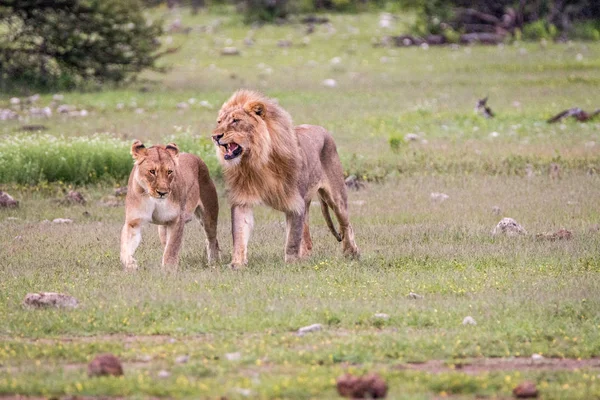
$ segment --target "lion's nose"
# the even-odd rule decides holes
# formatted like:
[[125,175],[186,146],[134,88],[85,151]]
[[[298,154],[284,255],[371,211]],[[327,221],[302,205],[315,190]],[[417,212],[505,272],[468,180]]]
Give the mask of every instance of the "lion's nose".
[[168,192],[164,191],[165,192],[161,191],[158,191],[157,189],[157,193],[160,197],[164,197]]
[[212,135],[212,139],[216,142],[219,143],[219,141],[223,136],[223,134],[214,134],[216,135]]

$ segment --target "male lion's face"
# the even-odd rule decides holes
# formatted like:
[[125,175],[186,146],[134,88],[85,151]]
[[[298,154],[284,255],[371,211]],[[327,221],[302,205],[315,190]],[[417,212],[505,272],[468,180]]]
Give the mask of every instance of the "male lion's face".
[[165,146],[158,145],[147,148],[139,141],[135,141],[132,146],[131,153],[136,162],[138,170],[136,178],[138,182],[146,191],[150,196],[159,199],[164,199],[168,197],[171,192],[171,186],[175,177],[175,173],[177,165],[179,150],[176,144],[170,143]]
[[222,109],[219,114],[217,121],[217,126],[213,132],[212,138],[217,148],[217,153],[219,157],[225,164],[234,165],[238,164],[242,158],[250,154],[252,147],[256,145],[257,141],[265,140],[260,138],[265,135],[264,128],[264,106],[260,103],[254,103],[243,106],[239,106],[227,109]]

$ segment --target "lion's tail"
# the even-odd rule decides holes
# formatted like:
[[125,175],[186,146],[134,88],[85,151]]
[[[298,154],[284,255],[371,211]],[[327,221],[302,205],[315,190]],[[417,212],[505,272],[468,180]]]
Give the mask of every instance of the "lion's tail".
[[324,217],[328,227],[337,240],[339,242],[343,241],[341,236],[337,231],[334,226],[331,216],[329,212],[329,208],[325,200],[321,199],[320,200],[322,213]]

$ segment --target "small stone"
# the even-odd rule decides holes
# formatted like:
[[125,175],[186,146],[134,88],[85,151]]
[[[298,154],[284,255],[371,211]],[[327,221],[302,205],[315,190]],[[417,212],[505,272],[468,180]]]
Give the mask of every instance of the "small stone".
[[251,396],[252,395],[252,391],[250,389],[242,388],[235,388],[235,391],[242,396],[247,397]]
[[537,354],[532,354],[531,359],[534,361],[540,361],[544,360],[544,357],[542,355],[535,353]]
[[181,102],[177,104],[177,108],[182,110],[186,110],[189,109],[190,106],[189,105],[187,102]]
[[128,189],[127,185],[122,187],[119,187],[115,189],[115,191],[114,195],[117,197],[122,197],[126,196]]
[[7,193],[0,190],[0,208],[17,208],[19,205],[18,201],[14,200],[14,198]]
[[123,375],[123,369],[120,360],[115,356],[111,354],[107,353],[96,356],[88,365],[88,377],[109,376],[119,376]]
[[142,108],[136,108],[134,112],[137,114],[142,114],[146,111]]
[[81,193],[76,191],[70,190],[61,203],[66,204],[79,204],[83,205],[87,204],[85,199]]
[[391,317],[387,314],[383,313],[378,313],[374,314],[374,317],[378,319],[388,320]]
[[387,394],[388,388],[386,382],[381,377],[376,374],[370,374],[358,377],[350,374],[345,374],[337,379],[336,385],[338,392],[341,396],[354,399],[374,398],[385,398]]
[[12,110],[8,109],[0,109],[0,120],[4,121],[5,120],[19,119],[19,114],[16,112]]
[[524,381],[517,386],[513,389],[513,393],[516,398],[538,398],[538,391],[535,383],[528,381]]
[[169,371],[165,370],[160,370],[157,375],[160,378],[166,378],[170,377],[171,373]]
[[416,141],[420,139],[419,135],[413,133],[409,133],[404,136],[405,143],[406,142]]
[[39,94],[35,94],[33,95],[28,97],[27,100],[30,103],[35,103],[39,100],[41,96]]
[[56,101],[63,101],[64,99],[64,95],[60,94],[54,94],[52,97],[53,100]]
[[61,114],[68,114],[72,112],[76,111],[76,107],[72,105],[64,104],[57,106],[56,112],[60,113]]
[[337,86],[337,82],[333,79],[329,78],[330,79],[326,79],[323,81],[323,85],[327,87],[333,88]]
[[433,192],[430,194],[430,198],[432,201],[443,202],[449,198],[449,195],[439,192]]
[[241,353],[239,352],[235,352],[233,353],[227,353],[225,354],[225,358],[229,361],[239,361],[241,358]]
[[72,296],[60,293],[50,292],[42,292],[38,293],[28,293],[23,301],[23,305],[35,308],[44,308],[48,307],[65,308],[77,308],[79,304],[78,300]]
[[224,47],[221,51],[221,55],[226,56],[236,56],[240,55],[240,51],[235,47]]
[[475,319],[470,316],[467,316],[463,319],[462,324],[465,325],[477,325]]
[[277,46],[283,48],[287,48],[292,46],[292,41],[288,40],[284,40],[282,39],[277,41]]
[[125,104],[123,103],[117,103],[116,105],[116,109],[119,110],[121,110],[125,108]]
[[204,107],[202,108],[212,109],[213,107],[208,101],[204,100],[202,100],[201,102],[200,100],[199,106]]
[[502,219],[492,231],[492,235],[495,236],[502,234],[504,234],[507,236],[516,236],[524,234],[527,234],[526,230],[516,221],[514,219],[506,217]]
[[10,99],[10,104],[13,105],[19,105],[21,101],[19,98],[15,97],[14,97]]
[[321,331],[323,327],[321,326],[323,325],[316,323],[318,324],[313,324],[308,326],[302,327],[298,329],[297,333],[299,336],[303,336],[304,334],[319,331]]
[[345,185],[350,189],[356,190],[360,190],[364,188],[365,187],[364,183],[360,181],[356,175],[349,175],[345,180]]
[[189,355],[183,355],[175,358],[175,362],[179,364],[183,364],[188,362],[190,357]]
[[492,211],[493,214],[496,215],[500,215],[501,213],[501,208],[498,206],[493,206]]
[[407,297],[410,299],[415,299],[415,300],[419,299],[423,299],[424,297],[424,296],[414,293],[415,292],[410,292]]
[[57,218],[53,220],[52,219],[52,223],[57,224],[70,224],[74,222],[70,219],[66,218]]

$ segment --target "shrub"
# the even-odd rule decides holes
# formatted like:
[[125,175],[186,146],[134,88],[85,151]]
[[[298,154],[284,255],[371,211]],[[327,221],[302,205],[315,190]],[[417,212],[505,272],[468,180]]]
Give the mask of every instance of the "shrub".
[[2,81],[43,87],[62,88],[90,82],[121,82],[147,68],[155,68],[155,62],[160,55],[158,37],[162,32],[161,24],[147,22],[140,4],[137,0],[86,0],[28,1],[0,0],[0,26],[5,32],[0,40],[0,68]]

